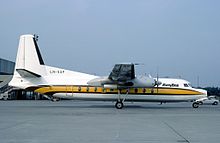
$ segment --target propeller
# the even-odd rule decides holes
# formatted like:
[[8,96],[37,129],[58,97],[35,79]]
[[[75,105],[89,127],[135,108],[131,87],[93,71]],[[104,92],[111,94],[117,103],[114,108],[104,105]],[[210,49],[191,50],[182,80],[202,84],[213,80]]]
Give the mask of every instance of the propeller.
[[159,80],[158,69],[157,67],[157,74],[156,81],[157,79],[156,85],[157,89],[157,93],[158,95],[158,90],[159,82],[158,78]]
[[157,70],[157,74],[155,84],[156,85],[157,93],[159,93],[158,90],[159,90],[159,86],[161,83],[159,80],[159,76],[158,67]]

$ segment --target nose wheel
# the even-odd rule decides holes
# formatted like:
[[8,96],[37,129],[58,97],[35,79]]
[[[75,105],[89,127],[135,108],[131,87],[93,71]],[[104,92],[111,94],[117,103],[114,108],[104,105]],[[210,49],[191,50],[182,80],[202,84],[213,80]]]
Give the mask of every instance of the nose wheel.
[[117,109],[121,109],[125,106],[124,105],[122,101],[117,101],[115,105],[115,106]]
[[192,105],[193,108],[198,108],[200,104],[199,102],[194,102]]

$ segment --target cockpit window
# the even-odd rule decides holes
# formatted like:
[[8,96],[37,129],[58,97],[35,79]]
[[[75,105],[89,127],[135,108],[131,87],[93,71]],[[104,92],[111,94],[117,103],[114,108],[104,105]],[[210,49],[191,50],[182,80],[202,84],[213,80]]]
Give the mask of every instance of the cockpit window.
[[184,86],[185,87],[189,87],[189,85],[185,83]]

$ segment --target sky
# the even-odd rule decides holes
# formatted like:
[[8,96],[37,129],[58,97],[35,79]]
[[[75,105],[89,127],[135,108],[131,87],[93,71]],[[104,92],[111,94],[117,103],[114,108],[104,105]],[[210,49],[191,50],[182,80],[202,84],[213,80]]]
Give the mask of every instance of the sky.
[[154,77],[157,75],[157,70],[160,77],[166,77],[183,78],[189,81],[195,86],[220,86],[220,5],[220,0],[59,0],[36,0],[9,0],[0,2],[0,57],[8,60],[15,61],[20,34],[39,34],[39,39],[38,44],[44,60],[47,65],[103,76],[109,74],[115,64],[124,62],[141,63],[141,65],[136,67],[137,75],[150,75]]

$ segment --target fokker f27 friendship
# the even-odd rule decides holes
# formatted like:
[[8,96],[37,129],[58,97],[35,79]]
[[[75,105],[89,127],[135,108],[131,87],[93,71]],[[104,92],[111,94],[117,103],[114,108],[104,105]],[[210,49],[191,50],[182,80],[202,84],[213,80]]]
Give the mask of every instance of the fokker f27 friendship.
[[15,69],[13,77],[9,85],[19,88],[29,90],[46,95],[53,100],[61,98],[71,99],[86,100],[109,101],[115,101],[115,107],[118,109],[122,109],[125,101],[138,102],[188,102],[190,101],[194,103],[191,105],[195,108],[199,107],[201,101],[207,98],[207,91],[200,89],[192,88],[189,82],[182,79],[160,78],[144,77],[138,78],[135,74],[135,64],[131,63],[116,64],[108,77],[101,77],[84,73],[62,69],[45,65],[38,46],[36,36],[32,35],[22,35],[20,38],[17,55]]

